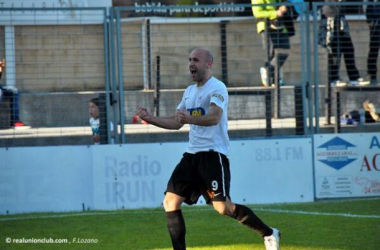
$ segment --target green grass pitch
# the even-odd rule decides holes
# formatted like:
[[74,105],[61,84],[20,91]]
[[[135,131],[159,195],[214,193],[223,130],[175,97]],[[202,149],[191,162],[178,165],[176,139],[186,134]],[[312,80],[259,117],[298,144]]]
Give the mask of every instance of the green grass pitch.
[[[106,211],[93,211],[69,213],[43,213],[0,216],[0,249],[89,249],[171,250],[170,240],[167,232],[165,214],[162,208],[152,209]],[[267,224],[278,228],[282,231],[281,250],[373,250],[380,249],[380,198],[375,199],[363,199],[324,201],[309,203],[276,204],[268,205],[249,205]],[[254,250],[265,249],[261,238],[234,220],[217,214],[210,206],[185,206],[183,210],[187,229],[187,242],[189,250]],[[46,243],[47,240],[67,240],[67,243]],[[29,240],[37,243],[22,243]],[[37,242],[44,239],[46,242]]]

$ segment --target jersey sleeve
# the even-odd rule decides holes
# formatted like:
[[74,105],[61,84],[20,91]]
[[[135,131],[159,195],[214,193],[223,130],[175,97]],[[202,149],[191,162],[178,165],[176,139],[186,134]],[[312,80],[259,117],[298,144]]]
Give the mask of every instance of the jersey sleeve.
[[226,103],[228,99],[228,93],[226,89],[219,89],[215,91],[211,94],[210,103],[213,103],[219,107],[224,110],[226,106]]
[[183,95],[180,103],[178,104],[177,109],[178,110],[182,110],[186,109],[185,100],[185,95],[188,90],[186,88],[186,90]]

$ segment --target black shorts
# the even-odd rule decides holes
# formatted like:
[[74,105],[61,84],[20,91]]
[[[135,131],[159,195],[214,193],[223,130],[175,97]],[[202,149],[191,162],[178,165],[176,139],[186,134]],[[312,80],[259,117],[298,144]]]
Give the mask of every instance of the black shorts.
[[227,196],[230,200],[230,171],[228,158],[224,155],[213,151],[209,152],[201,152],[194,154],[184,153],[181,160],[174,170],[168,182],[166,192],[170,192],[185,198],[185,203],[190,204],[188,205],[196,204],[201,194],[209,205],[213,201],[226,201]]

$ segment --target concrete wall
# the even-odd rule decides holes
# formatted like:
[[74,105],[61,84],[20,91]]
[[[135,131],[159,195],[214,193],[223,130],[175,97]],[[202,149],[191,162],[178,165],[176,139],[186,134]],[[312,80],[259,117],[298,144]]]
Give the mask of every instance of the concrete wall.
[[[53,93],[49,94],[29,93],[25,93],[20,97],[21,115],[24,122],[33,127],[47,127],[84,126],[88,125],[88,103],[92,98],[98,95],[93,92],[88,93]],[[229,120],[265,118],[265,100],[263,95],[256,95],[238,96],[231,94],[230,98],[229,113]],[[124,106],[126,119],[126,123],[132,123],[132,118],[135,114],[138,106],[147,106],[152,113],[154,110],[154,95],[153,91],[127,91],[124,98],[125,102]],[[176,90],[172,91],[164,91],[161,93],[160,106],[160,116],[169,116],[173,114],[183,95],[183,90]],[[292,87],[287,87],[282,90],[283,96],[281,103],[283,117],[294,117],[294,91]]]
[[[88,102],[93,98],[98,96],[99,92],[83,92],[81,93],[52,93],[48,94],[34,93],[25,93],[20,96],[20,104],[21,110],[20,114],[24,122],[33,127],[50,127],[73,126],[84,126],[88,125]],[[249,95],[245,96],[230,94],[229,117],[232,120],[265,118],[265,100],[263,95]],[[132,122],[132,118],[139,106],[143,106],[148,107],[153,113],[154,107],[154,91],[140,90],[142,91],[126,91],[124,96],[125,122],[128,124]],[[376,92],[343,92],[341,95],[341,112],[345,112],[363,108],[362,104],[364,100],[369,99],[375,104],[380,103],[380,95]],[[182,96],[183,90],[169,90],[161,92],[160,107],[160,116],[168,116],[173,114]],[[281,118],[289,118],[295,116],[294,103],[294,88],[289,86],[281,88]],[[324,117],[325,107],[325,88],[321,86],[320,90],[319,101],[320,115]],[[272,105],[272,114],[274,111],[274,105]],[[336,113],[333,108],[333,115]],[[333,104],[335,103],[333,98]]]
[[[67,91],[100,90],[104,89],[105,76],[104,65],[103,25],[84,25],[52,26],[48,25],[40,26],[15,26],[16,82],[17,88],[22,92],[56,92]],[[0,58],[4,58],[4,51],[2,49],[5,37],[3,26],[0,30]]]
[[[46,92],[104,90],[105,73],[104,61],[103,25],[70,25],[66,26],[16,26],[16,83],[21,92]],[[187,63],[188,53],[196,46],[210,47],[215,57],[214,73],[218,78],[222,77],[220,42],[220,23],[202,23],[158,24],[151,23],[152,63],[152,80],[154,84],[156,77],[156,56],[161,56],[161,87],[167,89],[186,87],[189,83]],[[227,43],[228,81],[231,86],[261,86],[258,72],[265,59],[265,53],[261,45],[261,38],[256,32],[255,20],[232,21],[227,24]],[[127,22],[122,24],[122,36],[123,82],[126,90],[143,89],[143,66],[148,67],[148,61],[143,61],[142,36],[142,22]],[[363,77],[366,72],[366,58],[368,50],[368,29],[364,20],[352,20],[350,24],[352,39],[355,46],[356,64]],[[305,65],[301,65],[301,44],[299,27],[296,22],[296,35],[291,38],[292,48],[289,58],[284,67],[284,77],[289,85],[298,85],[301,81],[301,70],[305,70]],[[320,72],[318,72],[321,83],[327,79],[326,53],[323,48],[318,50],[318,59]],[[4,28],[0,26],[0,57],[4,57]],[[343,61],[341,78],[347,78]],[[311,54],[313,56],[313,40],[311,36]],[[314,33],[310,22],[311,34]]]

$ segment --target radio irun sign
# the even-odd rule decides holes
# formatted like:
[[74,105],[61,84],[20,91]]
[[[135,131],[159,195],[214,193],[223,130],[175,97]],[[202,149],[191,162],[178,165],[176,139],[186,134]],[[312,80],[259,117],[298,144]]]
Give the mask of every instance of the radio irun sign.
[[[169,157],[163,158],[165,147],[155,143],[150,151],[145,151],[146,145],[138,144],[140,145],[127,146],[110,149],[110,147],[93,147],[94,153],[93,157],[94,167],[93,175],[94,181],[94,207],[98,209],[111,209],[149,207],[158,207],[161,205],[167,181],[173,168],[176,165],[177,157]],[[180,156],[181,151],[179,151],[176,155]]]

